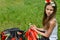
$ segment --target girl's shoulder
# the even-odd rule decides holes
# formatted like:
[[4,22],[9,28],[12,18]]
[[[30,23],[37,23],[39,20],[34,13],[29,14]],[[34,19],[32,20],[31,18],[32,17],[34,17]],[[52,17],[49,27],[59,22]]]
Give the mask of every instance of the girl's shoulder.
[[50,24],[56,24],[56,19],[54,18],[50,20]]

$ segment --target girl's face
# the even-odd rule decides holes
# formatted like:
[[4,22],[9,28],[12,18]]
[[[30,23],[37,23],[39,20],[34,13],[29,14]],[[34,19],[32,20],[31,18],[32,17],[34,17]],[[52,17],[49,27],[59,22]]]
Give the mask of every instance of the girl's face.
[[46,8],[46,12],[47,16],[50,16],[53,12],[54,9],[53,8],[51,5],[47,5]]

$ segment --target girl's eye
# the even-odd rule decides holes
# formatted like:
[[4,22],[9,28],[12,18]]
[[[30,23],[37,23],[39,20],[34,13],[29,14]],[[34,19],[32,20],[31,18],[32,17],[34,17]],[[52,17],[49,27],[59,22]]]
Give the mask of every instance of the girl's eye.
[[49,10],[48,8],[47,10]]
[[53,9],[48,9],[47,7],[47,10],[53,11]]
[[50,11],[53,11],[51,8]]

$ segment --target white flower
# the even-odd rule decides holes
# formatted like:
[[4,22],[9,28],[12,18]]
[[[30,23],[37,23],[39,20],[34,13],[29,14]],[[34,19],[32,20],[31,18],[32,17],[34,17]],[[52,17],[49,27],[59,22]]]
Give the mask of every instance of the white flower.
[[54,2],[51,2],[51,5],[54,6],[55,6]]
[[49,3],[53,3],[55,2],[51,2]]
[[[51,1],[50,2],[52,6],[55,6],[55,3]],[[45,3],[48,3],[46,0]]]
[[47,1],[44,2],[47,3]]
[[55,4],[52,4],[52,6],[55,6]]

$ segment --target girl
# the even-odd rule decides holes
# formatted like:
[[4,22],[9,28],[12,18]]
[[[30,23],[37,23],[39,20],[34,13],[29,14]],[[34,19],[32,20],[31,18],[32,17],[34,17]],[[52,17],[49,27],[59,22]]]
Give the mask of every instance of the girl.
[[[57,38],[57,29],[58,31],[57,26],[58,28],[57,22],[55,17],[57,9],[56,3],[54,2],[50,2],[46,3],[44,11],[44,15],[42,25],[43,23],[43,28],[38,28],[34,25],[31,25],[31,29],[35,30],[35,31],[46,38],[50,38],[47,40],[51,39],[49,40],[57,40],[58,36]],[[45,32],[40,32],[43,31]]]

